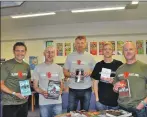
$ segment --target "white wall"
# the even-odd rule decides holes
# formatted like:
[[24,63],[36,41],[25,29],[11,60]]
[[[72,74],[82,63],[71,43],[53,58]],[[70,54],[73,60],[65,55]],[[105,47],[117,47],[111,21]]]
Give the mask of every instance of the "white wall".
[[[38,40],[24,40],[24,41],[27,46],[28,50],[27,55],[25,59],[26,62],[30,61],[28,60],[29,56],[38,56],[38,59],[39,63],[43,62],[44,58],[43,56],[43,52],[45,47],[45,41],[50,40],[52,39],[42,39]],[[119,36],[103,37],[97,37],[99,36],[91,37],[92,36],[87,37],[87,41],[89,42],[92,41],[96,41],[98,42],[104,40],[104,41],[108,41],[125,40],[123,41],[127,40],[131,41],[136,42],[136,40],[144,40],[144,46],[145,46],[145,42],[147,39],[147,35],[137,35],[139,36],[135,35],[137,36]],[[7,42],[2,42],[1,45],[1,56],[2,58],[6,58],[7,60],[13,57],[12,49],[14,44],[17,41],[9,41]],[[74,42],[74,38],[67,38],[63,39],[62,37],[62,41],[61,40],[60,38],[56,38],[58,39],[54,39],[55,44],[57,42],[70,42],[72,43]],[[64,63],[66,58],[66,56],[57,57],[59,56],[55,57],[55,62],[58,63]],[[146,54],[142,55],[137,55],[137,58],[143,62],[147,63],[147,56]],[[113,58],[120,60],[124,62],[125,62],[125,60],[123,56],[124,55],[114,55]],[[93,56],[96,61],[99,61],[103,59],[103,56],[101,55],[96,55],[98,56]],[[146,53],[146,51],[144,47],[145,54]]]

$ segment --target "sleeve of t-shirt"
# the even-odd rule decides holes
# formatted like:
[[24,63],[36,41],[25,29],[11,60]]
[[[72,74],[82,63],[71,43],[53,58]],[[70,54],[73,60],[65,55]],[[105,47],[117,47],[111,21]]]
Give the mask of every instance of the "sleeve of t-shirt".
[[144,77],[145,75],[146,81],[146,85],[147,83],[147,64],[145,64],[143,68],[143,70],[145,74]]
[[36,66],[32,74],[32,79],[35,80],[39,80],[39,76],[37,66]]
[[6,64],[4,62],[1,66],[1,80],[4,80],[5,81],[8,77],[9,72],[8,71],[6,68]]
[[96,64],[96,62],[92,56],[91,65],[91,70],[93,70]]
[[59,76],[61,82],[64,78],[63,69],[60,65],[60,69]]
[[94,68],[92,72],[91,77],[92,78],[96,80],[100,80],[100,74],[99,76],[100,69],[100,65],[101,64],[97,63]]
[[113,84],[112,82],[113,85],[119,81],[118,78],[118,68],[116,71],[116,74],[113,80]]
[[70,64],[69,57],[67,57],[65,63],[63,67],[64,68],[68,70],[70,69]]

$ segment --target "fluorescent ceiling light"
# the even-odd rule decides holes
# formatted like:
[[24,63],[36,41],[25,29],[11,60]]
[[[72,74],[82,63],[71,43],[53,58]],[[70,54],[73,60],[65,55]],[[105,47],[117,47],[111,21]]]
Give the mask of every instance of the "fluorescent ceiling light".
[[42,16],[51,15],[55,15],[57,13],[53,12],[50,12],[46,13],[40,13],[32,14],[20,15],[16,15],[10,16],[13,18],[21,18],[34,17]]
[[138,1],[132,1],[131,5],[132,4],[138,4],[140,2]]
[[101,8],[91,9],[87,9],[75,10],[70,11],[73,13],[88,12],[101,11],[115,10],[121,10],[125,9],[125,6],[121,7],[115,7]]

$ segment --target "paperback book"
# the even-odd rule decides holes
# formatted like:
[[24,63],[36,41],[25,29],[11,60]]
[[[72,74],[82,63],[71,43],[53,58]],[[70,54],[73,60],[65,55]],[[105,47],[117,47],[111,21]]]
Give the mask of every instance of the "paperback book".
[[122,97],[131,97],[130,88],[129,84],[129,80],[127,79],[125,80],[120,81],[120,85],[121,87],[119,89],[119,96]]
[[84,83],[84,70],[82,69],[77,69],[76,72],[75,82],[80,83]]
[[20,89],[21,93],[23,96],[27,96],[31,95],[30,81],[29,80],[25,80],[23,81],[19,81]]
[[49,79],[48,88],[47,90],[49,95],[48,96],[49,99],[54,99],[58,100],[58,99],[60,95],[60,81],[56,81],[50,80]]

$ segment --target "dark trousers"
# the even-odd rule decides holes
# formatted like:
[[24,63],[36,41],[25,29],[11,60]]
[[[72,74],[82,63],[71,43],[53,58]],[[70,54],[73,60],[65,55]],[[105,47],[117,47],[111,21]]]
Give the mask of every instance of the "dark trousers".
[[17,105],[3,105],[3,117],[27,117],[28,113],[28,103],[23,103],[25,104]]
[[71,89],[70,87],[69,91],[68,102],[68,107],[67,112],[74,111],[78,110],[77,109],[78,103],[80,101],[81,110],[83,110],[88,111],[90,103],[91,96],[92,90],[91,88],[85,89]]
[[132,113],[133,117],[147,117],[147,110],[144,106],[144,108],[140,110],[138,110],[135,108],[126,108],[119,106],[121,107],[119,108]]

